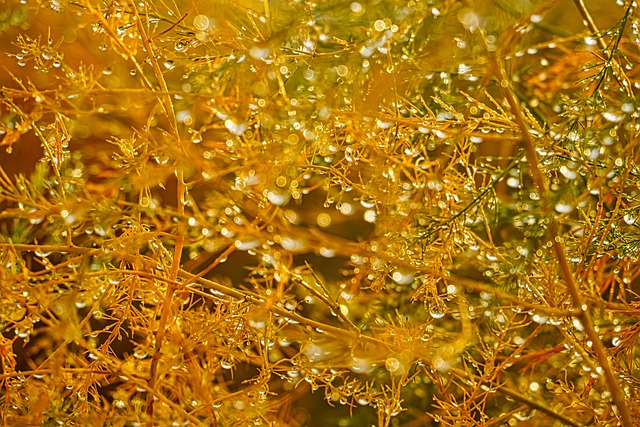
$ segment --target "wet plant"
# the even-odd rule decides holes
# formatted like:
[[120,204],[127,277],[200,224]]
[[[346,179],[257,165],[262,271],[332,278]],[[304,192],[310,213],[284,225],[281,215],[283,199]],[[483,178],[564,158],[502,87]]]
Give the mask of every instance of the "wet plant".
[[0,12],[0,41],[4,57],[0,101],[0,418],[4,425],[428,426],[561,425],[633,426],[640,424],[640,311],[638,117],[640,14],[634,1],[535,0],[331,1],[155,1],[8,1]]

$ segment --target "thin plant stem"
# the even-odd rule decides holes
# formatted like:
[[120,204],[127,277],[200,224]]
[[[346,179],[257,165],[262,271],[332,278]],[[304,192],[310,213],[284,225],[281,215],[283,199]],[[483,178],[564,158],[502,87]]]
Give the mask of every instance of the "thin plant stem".
[[583,0],[573,0],[573,2],[580,13],[590,31],[597,37],[597,41],[600,48],[604,50],[607,50],[607,45],[591,14],[585,4]]

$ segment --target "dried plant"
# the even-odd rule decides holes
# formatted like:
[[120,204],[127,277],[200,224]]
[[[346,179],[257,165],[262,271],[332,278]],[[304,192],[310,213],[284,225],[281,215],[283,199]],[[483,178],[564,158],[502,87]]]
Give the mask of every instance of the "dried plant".
[[0,81],[0,242],[0,418],[4,425],[437,426],[640,425],[640,311],[638,117],[640,14],[635,1],[531,0],[327,1],[159,1],[29,0],[5,2],[0,11],[0,41],[5,58]]

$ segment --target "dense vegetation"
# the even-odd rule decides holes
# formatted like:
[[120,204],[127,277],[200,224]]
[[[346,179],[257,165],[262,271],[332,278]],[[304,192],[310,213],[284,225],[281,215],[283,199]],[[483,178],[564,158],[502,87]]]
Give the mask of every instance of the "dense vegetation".
[[634,0],[398,0],[384,1],[208,0],[178,1],[10,0],[0,7],[0,89],[0,418],[4,425],[439,426],[640,425],[640,318],[639,125],[640,15]]

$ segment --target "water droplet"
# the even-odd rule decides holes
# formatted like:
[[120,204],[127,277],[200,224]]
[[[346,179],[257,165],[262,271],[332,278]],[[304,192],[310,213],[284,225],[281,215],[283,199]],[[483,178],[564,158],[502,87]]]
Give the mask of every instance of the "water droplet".
[[223,369],[228,370],[232,369],[233,367],[233,358],[228,358],[230,359],[225,359],[221,360],[220,365]]
[[153,156],[153,158],[156,162],[157,163],[161,165],[164,165],[168,163],[170,159],[168,156],[156,155],[157,156]]
[[252,58],[264,61],[266,62],[268,59],[270,55],[270,49],[267,47],[265,47],[254,46],[249,49],[249,54]]
[[231,119],[226,119],[224,123],[225,127],[232,133],[235,135],[239,136],[243,134],[247,131],[248,127],[247,124],[243,123],[237,123]]
[[176,111],[176,119],[179,123],[183,123],[184,124],[189,125],[193,124],[194,120],[193,116],[190,111],[186,110]]
[[284,249],[293,252],[298,252],[302,251],[306,249],[306,242],[302,239],[298,238],[294,238],[285,236],[281,238],[280,244]]
[[623,115],[618,115],[613,112],[609,111],[604,113],[603,112],[603,117],[607,120],[611,122],[617,123],[621,121],[624,117]]
[[355,373],[362,374],[368,374],[372,372],[375,366],[371,361],[367,359],[353,356],[350,369]]
[[360,201],[360,203],[364,208],[369,209],[373,208],[375,205],[375,199],[372,197],[368,196],[364,196]]
[[328,248],[324,247],[320,247],[319,250],[320,255],[326,258],[332,258],[335,256],[336,252],[335,250]]
[[350,5],[350,9],[353,13],[358,14],[362,13],[364,11],[364,7],[360,3],[356,2],[352,2]]
[[308,359],[312,362],[318,361],[322,359],[329,354],[324,348],[317,344],[313,342],[307,345],[306,345],[303,352]]
[[366,44],[361,47],[361,48],[359,52],[363,58],[370,58],[376,50],[376,46],[371,46]]
[[35,217],[37,218],[30,218],[29,222],[32,224],[36,225],[42,223],[44,219],[45,218],[39,217]]
[[342,214],[348,216],[353,214],[354,212],[353,206],[349,203],[344,202],[346,203],[340,203],[340,204],[336,206]]
[[555,209],[558,213],[568,213],[572,211],[573,209],[573,207],[571,205],[564,202],[559,202],[561,203],[556,204]]
[[435,319],[439,319],[445,316],[446,311],[444,306],[440,305],[442,304],[432,304],[430,308],[429,309],[429,313],[431,317]]
[[514,416],[517,420],[522,421],[526,421],[530,419],[531,419],[532,415],[531,413],[521,412],[517,412],[519,413],[515,413]]
[[402,364],[398,359],[394,357],[391,357],[385,360],[385,367],[390,373],[394,373],[398,372],[401,368]]
[[573,326],[579,331],[583,331],[584,329],[583,325],[582,324],[579,319],[573,319]]
[[570,169],[563,165],[560,169],[561,174],[566,178],[572,180],[576,178],[577,174],[575,171]]
[[250,319],[249,322],[248,322],[251,327],[257,329],[263,329],[266,325],[266,321],[262,319],[257,320],[255,319]]
[[324,228],[329,226],[331,224],[332,220],[331,216],[327,213],[325,212],[321,212],[316,218],[316,222],[319,226]]
[[414,278],[414,273],[400,270],[395,270],[392,275],[392,279],[398,284],[401,285],[405,285],[410,284],[413,282]]
[[258,239],[252,238],[241,239],[235,241],[234,244],[236,248],[243,251],[247,251],[256,248],[260,243]]
[[545,315],[535,314],[532,316],[532,320],[537,323],[539,324],[543,324],[547,323],[547,318]]
[[77,219],[76,215],[70,213],[69,215],[64,216],[64,220],[67,225],[70,225],[74,223]]
[[520,186],[520,182],[518,178],[516,177],[509,177],[506,182],[507,186],[511,188],[517,188]]
[[356,162],[360,159],[355,151],[352,147],[348,147],[345,149],[344,156],[346,161],[352,163],[352,162]]
[[386,129],[390,128],[393,124],[392,122],[388,122],[378,119],[376,122],[377,126],[382,129]]
[[200,31],[204,31],[208,29],[210,25],[210,21],[208,17],[204,15],[197,15],[194,19],[193,24],[196,29]]
[[377,215],[376,211],[372,209],[369,209],[365,211],[363,217],[366,222],[371,223],[375,223],[377,219]]
[[288,193],[272,191],[267,192],[267,200],[273,204],[279,206],[281,206],[286,205],[290,198],[290,196]]

